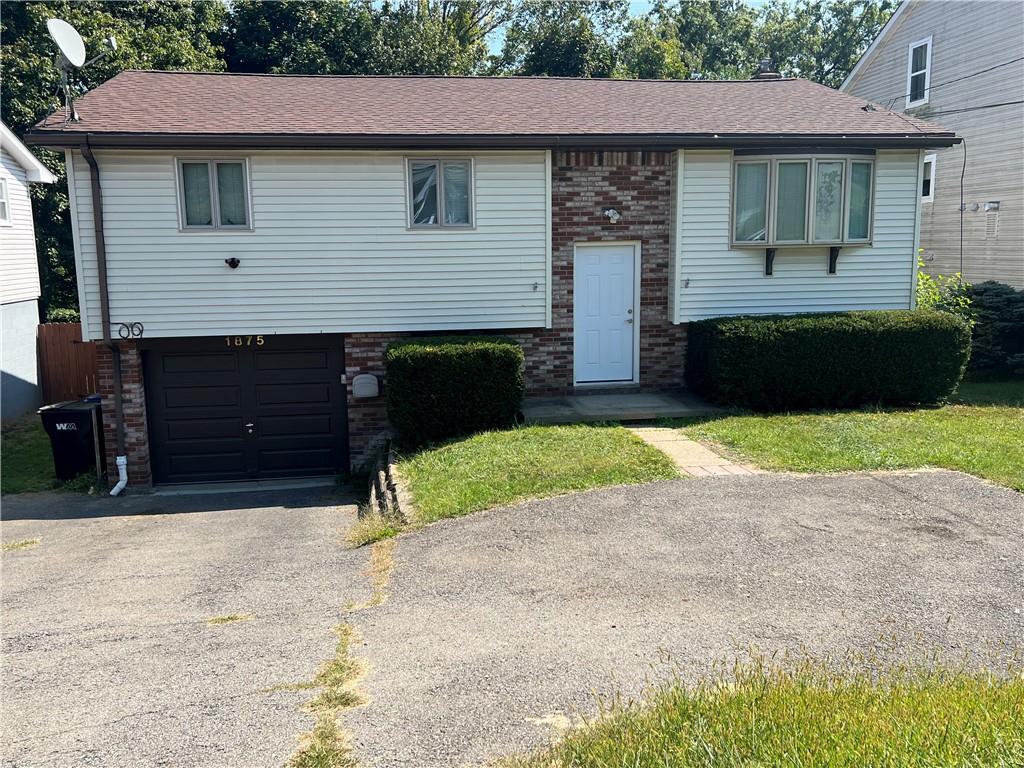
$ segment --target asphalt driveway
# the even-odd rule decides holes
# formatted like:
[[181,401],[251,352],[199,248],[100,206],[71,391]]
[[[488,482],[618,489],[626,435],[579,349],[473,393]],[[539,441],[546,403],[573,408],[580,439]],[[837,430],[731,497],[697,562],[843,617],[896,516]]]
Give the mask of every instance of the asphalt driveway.
[[363,766],[461,766],[545,743],[573,714],[594,712],[594,694],[637,693],[647,676],[656,681],[675,669],[692,676],[752,643],[766,651],[804,646],[816,652],[882,648],[896,636],[897,656],[942,648],[956,657],[1006,643],[1024,646],[1024,496],[955,472],[819,477],[766,475],[665,482],[554,498],[441,523],[399,540],[388,601],[357,620],[371,671],[362,684],[370,703],[343,716]]
[[[269,689],[309,679],[335,648],[331,627],[346,619],[358,632],[353,652],[370,663],[360,686],[369,703],[341,715],[362,767],[477,765],[499,755],[543,744],[576,714],[593,712],[595,694],[632,693],[674,670],[694,676],[751,643],[766,651],[804,646],[816,651],[872,648],[884,634],[920,648],[979,653],[999,644],[1024,645],[1024,496],[954,472],[824,477],[767,475],[674,481],[557,497],[443,522],[398,539],[387,599],[381,605],[345,615],[344,605],[369,599],[368,552],[342,547],[339,537],[355,515],[347,500],[313,491],[212,497],[97,499],[46,494],[3,499],[3,541],[39,538],[39,545],[3,555],[3,764],[13,766],[282,766],[313,720],[300,709],[310,692]],[[239,612],[250,620],[211,627],[207,619]]]
[[[297,737],[314,723],[301,707],[309,691],[267,690],[282,684],[310,680],[318,666],[333,655],[336,639],[330,629],[340,622],[345,602],[368,598],[367,553],[344,548],[340,537],[355,515],[349,499],[320,490],[218,496],[94,498],[64,494],[37,494],[2,498],[3,542],[39,538],[36,546],[3,554],[3,757],[5,766],[282,766],[297,746]],[[212,617],[247,613],[252,619],[218,625],[207,624]]]

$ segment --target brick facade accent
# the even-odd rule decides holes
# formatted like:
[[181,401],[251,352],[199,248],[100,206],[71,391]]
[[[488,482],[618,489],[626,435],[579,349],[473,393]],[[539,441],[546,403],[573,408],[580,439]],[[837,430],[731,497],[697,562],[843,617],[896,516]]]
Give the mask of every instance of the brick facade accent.
[[[149,441],[146,417],[146,405],[141,353],[134,341],[118,342],[121,363],[122,401],[125,430],[125,452],[128,459],[128,469],[129,487],[149,488],[152,484]],[[96,348],[99,393],[102,397],[102,409],[108,480],[112,485],[117,479],[116,458],[117,444],[113,395],[113,352],[107,347],[99,343]]]
[[[565,150],[554,153],[552,171],[552,328],[512,333],[525,347],[527,389],[530,394],[564,394],[573,391],[573,260],[575,243],[607,241],[637,241],[641,242],[640,331],[640,391],[682,388],[686,327],[670,323],[668,300],[671,287],[669,234],[670,230],[672,167],[672,153],[643,151],[613,152]],[[611,206],[622,214],[614,225],[601,212]]]
[[[384,354],[388,344],[409,334],[383,333],[357,333],[345,335],[345,364],[349,433],[350,464],[354,470],[363,470],[375,457],[375,453],[389,436],[384,391]],[[381,383],[381,394],[375,398],[355,399],[352,394],[352,382],[354,377],[363,373],[376,375]]]

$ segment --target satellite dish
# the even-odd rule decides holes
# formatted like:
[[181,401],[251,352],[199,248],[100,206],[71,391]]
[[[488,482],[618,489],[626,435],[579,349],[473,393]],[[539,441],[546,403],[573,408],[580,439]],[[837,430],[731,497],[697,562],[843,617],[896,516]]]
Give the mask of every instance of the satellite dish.
[[53,18],[46,21],[47,28],[64,58],[74,67],[81,67],[85,62],[86,51],[82,37],[72,25],[60,19]]

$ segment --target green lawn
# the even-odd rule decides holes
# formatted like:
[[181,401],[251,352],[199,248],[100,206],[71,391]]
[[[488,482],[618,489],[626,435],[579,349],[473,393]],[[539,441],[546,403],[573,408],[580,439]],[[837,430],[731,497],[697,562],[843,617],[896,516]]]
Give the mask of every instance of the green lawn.
[[56,477],[50,442],[37,415],[33,415],[4,426],[0,440],[0,494],[11,494],[55,490],[89,492],[96,484],[96,478],[91,474],[84,474],[66,483],[60,482]]
[[400,471],[407,480],[421,523],[428,523],[522,500],[605,486],[675,478],[679,476],[671,460],[622,427],[598,425],[532,426],[483,433],[403,457],[399,464]]
[[749,766],[804,768],[880,766],[906,768],[941,766],[1024,766],[1024,679],[1018,669],[1003,678],[957,670],[910,671],[895,669],[878,674],[830,672],[821,664],[804,663],[789,671],[759,663],[742,666],[690,687],[674,681],[650,692],[641,706],[612,703],[597,721],[570,733],[554,747],[503,762],[509,768],[697,768]]
[[38,416],[34,416],[4,426],[0,441],[0,493],[7,494],[49,490],[56,488],[60,485],[55,475],[49,439],[43,429]]
[[1024,381],[966,381],[957,397],[957,404],[936,408],[897,410],[873,410],[766,415],[739,414],[707,419],[683,427],[691,437],[718,444],[768,469],[814,472],[905,469],[931,467],[960,470],[1024,492],[1024,406]]

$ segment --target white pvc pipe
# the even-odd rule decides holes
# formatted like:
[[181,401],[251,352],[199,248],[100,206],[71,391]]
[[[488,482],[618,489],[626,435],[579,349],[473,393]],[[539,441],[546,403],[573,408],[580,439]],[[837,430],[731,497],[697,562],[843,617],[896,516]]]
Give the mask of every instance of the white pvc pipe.
[[111,489],[110,494],[111,496],[115,496],[119,495],[126,485],[128,480],[127,471],[127,460],[126,456],[116,456],[116,463],[118,471],[119,479],[116,485]]

